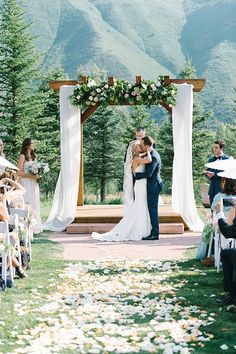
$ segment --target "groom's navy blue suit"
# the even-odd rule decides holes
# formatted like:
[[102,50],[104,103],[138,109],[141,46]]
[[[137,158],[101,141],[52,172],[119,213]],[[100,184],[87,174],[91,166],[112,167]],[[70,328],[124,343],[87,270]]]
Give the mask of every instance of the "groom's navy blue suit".
[[160,156],[154,148],[151,152],[152,162],[145,165],[145,172],[140,172],[136,173],[136,179],[138,180],[143,178],[147,178],[147,198],[148,208],[150,216],[152,228],[151,233],[152,236],[159,236],[159,230],[158,207],[158,201],[159,195],[163,185],[160,174],[161,165],[161,161]]

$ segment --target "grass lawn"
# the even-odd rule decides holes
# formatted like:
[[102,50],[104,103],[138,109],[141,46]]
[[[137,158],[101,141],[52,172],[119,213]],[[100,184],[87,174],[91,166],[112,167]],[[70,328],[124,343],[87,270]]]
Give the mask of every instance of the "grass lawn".
[[[131,262],[106,260],[101,262],[69,263],[61,260],[61,247],[46,239],[46,233],[34,238],[32,268],[27,279],[16,279],[16,286],[0,293],[0,353],[145,353],[207,353],[211,354],[224,352],[232,354],[236,352],[236,340],[235,331],[236,313],[232,313],[217,304],[216,299],[222,292],[222,274],[217,274],[214,268],[205,268],[198,262],[194,260],[178,263],[151,261],[141,261]],[[220,348],[223,344],[227,345],[226,350]],[[189,250],[188,255],[192,255],[194,250]]]

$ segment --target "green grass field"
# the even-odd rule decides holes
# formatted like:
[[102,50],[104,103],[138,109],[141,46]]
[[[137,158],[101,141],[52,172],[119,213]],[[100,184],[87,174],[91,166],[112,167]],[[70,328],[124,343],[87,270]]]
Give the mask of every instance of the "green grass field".
[[[147,269],[145,264],[141,263],[126,269],[115,262],[111,261],[104,266],[90,262],[90,270],[82,274],[80,269],[77,277],[71,279],[67,276],[74,273],[67,270],[67,275],[61,275],[67,268],[67,263],[61,259],[62,250],[59,245],[47,239],[47,233],[34,238],[32,268],[27,279],[16,279],[15,287],[0,293],[0,353],[26,352],[30,353],[35,352],[32,348],[25,352],[23,348],[31,345],[40,336],[41,330],[43,336],[54,331],[59,331],[62,325],[64,332],[66,327],[64,322],[69,321],[70,326],[84,326],[84,321],[93,326],[97,319],[91,318],[86,313],[85,307],[78,306],[77,302],[73,300],[76,294],[83,294],[84,299],[103,292],[99,287],[104,286],[111,298],[116,297],[116,307],[115,311],[122,311],[123,307],[128,306],[131,312],[144,301],[154,301],[158,306],[159,300],[168,303],[169,298],[184,309],[177,313],[171,313],[170,323],[186,317],[185,311],[192,306],[197,306],[198,310],[194,310],[188,321],[199,318],[204,319],[213,318],[212,324],[200,328],[203,333],[207,332],[210,340],[206,341],[201,340],[201,335],[189,342],[188,347],[195,353],[219,353],[224,351],[219,347],[224,344],[228,346],[227,353],[236,353],[235,325],[236,313],[228,312],[226,308],[218,306],[216,299],[222,292],[222,274],[217,274],[214,268],[205,268],[198,262],[192,259],[179,263],[177,268],[163,275],[163,271],[154,267]],[[121,314],[126,322],[126,330],[133,330],[134,326],[140,327],[140,338],[133,337],[128,341],[129,345],[134,342],[134,353],[147,353],[152,351],[138,349],[144,328],[150,328],[150,321],[156,319],[157,314],[156,310],[147,307],[143,317],[137,315],[127,319],[127,313]],[[62,353],[92,353],[89,342],[79,350],[78,343],[74,338],[71,342],[64,344],[63,349],[56,351]],[[105,312],[114,305],[106,298],[97,301],[97,308],[102,305]],[[101,331],[90,331],[90,341],[96,341],[97,336],[101,336]],[[109,287],[111,283],[117,286],[126,286],[115,294],[114,289],[109,293]],[[97,353],[120,353],[116,350],[104,350],[105,346],[99,342],[102,349]],[[143,293],[143,281],[149,291]],[[65,298],[70,299],[69,306],[63,302]],[[58,302],[58,307],[51,310],[51,306]],[[114,325],[122,326],[122,322],[117,320]],[[189,250],[188,256],[193,257],[193,250]],[[168,339],[168,330],[162,333]],[[58,321],[56,329],[53,321]],[[160,284],[156,281],[161,275]],[[111,338],[116,337],[111,331]],[[102,332],[101,343],[104,337]],[[80,268],[86,263],[81,263]],[[128,299],[127,305],[124,299]],[[45,312],[45,306],[49,307]],[[157,352],[163,353],[161,349]],[[97,286],[101,290],[96,290]],[[169,339],[171,343],[174,339]]]

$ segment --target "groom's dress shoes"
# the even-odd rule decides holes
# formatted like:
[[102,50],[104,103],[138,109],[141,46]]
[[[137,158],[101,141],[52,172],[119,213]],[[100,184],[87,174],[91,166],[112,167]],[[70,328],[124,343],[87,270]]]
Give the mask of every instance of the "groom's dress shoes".
[[159,240],[159,236],[155,235],[150,235],[146,237],[141,238],[143,239],[141,240]]

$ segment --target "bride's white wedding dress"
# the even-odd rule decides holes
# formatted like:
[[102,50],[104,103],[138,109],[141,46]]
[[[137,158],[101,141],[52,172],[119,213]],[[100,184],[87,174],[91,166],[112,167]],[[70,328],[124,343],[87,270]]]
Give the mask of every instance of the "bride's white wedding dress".
[[[140,180],[136,180],[134,187],[135,199],[131,206],[130,206],[129,210],[116,226],[110,231],[106,233],[101,234],[94,232],[92,234],[92,238],[101,241],[139,241],[150,234],[151,230],[150,218],[148,210],[147,201],[147,181],[145,178]],[[135,172],[144,172],[145,167],[144,163],[136,168]]]

